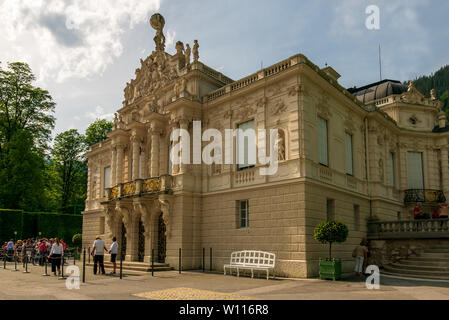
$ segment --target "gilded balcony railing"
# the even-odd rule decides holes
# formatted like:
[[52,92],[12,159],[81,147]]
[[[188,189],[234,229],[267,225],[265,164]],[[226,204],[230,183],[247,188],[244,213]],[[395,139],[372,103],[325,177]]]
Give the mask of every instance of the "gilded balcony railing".
[[372,239],[393,239],[434,238],[449,238],[449,219],[420,219],[416,220],[381,221],[372,221],[368,222],[368,237]]
[[107,188],[107,195],[108,201],[119,199],[124,197],[128,197],[139,196],[143,194],[148,194],[158,192],[164,192],[170,190],[172,181],[171,176],[167,175],[162,175],[164,176],[145,179],[139,179],[132,181],[124,183],[119,184],[111,188]]
[[409,189],[404,191],[405,194],[404,199],[404,203],[416,203],[420,202],[425,203],[442,203],[446,202],[446,199],[444,194],[443,191],[439,190],[427,189]]

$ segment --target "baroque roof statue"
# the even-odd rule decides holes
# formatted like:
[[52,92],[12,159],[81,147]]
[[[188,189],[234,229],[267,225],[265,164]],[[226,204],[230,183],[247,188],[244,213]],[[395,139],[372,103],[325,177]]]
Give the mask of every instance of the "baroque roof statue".
[[156,46],[156,50],[159,51],[164,51],[165,49],[165,37],[163,33],[163,28],[165,24],[165,21],[162,15],[158,13],[156,13],[151,16],[150,21],[150,25],[156,30],[156,34],[154,38],[154,39]]

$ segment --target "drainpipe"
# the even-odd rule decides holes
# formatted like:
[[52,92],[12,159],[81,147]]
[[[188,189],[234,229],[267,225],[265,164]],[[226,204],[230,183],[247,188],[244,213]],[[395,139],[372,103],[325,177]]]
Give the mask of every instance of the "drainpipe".
[[369,202],[370,218],[372,218],[372,203],[370,189],[369,176],[368,157],[368,119],[366,115],[364,118],[364,124],[365,128],[364,135],[365,162],[365,176],[367,183],[367,193],[369,197]]

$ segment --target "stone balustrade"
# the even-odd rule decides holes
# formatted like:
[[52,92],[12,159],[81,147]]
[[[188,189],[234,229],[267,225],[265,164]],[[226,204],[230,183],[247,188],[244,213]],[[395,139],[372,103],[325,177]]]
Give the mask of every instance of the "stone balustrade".
[[371,239],[413,239],[424,238],[428,239],[437,238],[449,238],[449,219],[418,219],[414,220],[383,221],[368,221],[368,238]]
[[118,184],[118,185],[107,189],[107,197],[108,201],[128,197],[133,197],[140,196],[144,194],[148,194],[162,192],[166,192],[170,190],[172,186],[172,177],[169,175],[162,175],[164,176],[145,179],[137,179],[133,181]]

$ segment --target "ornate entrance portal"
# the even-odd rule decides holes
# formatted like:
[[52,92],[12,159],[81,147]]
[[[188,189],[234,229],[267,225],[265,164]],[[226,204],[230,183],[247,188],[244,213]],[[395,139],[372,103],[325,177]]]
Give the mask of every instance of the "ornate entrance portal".
[[138,260],[139,262],[143,262],[144,261],[145,249],[145,237],[144,235],[145,229],[142,222],[139,219],[139,225],[138,244]]
[[166,234],[165,236],[166,230],[166,226],[164,221],[162,217],[162,212],[159,217],[158,224],[158,262],[163,263],[165,263],[166,251]]

